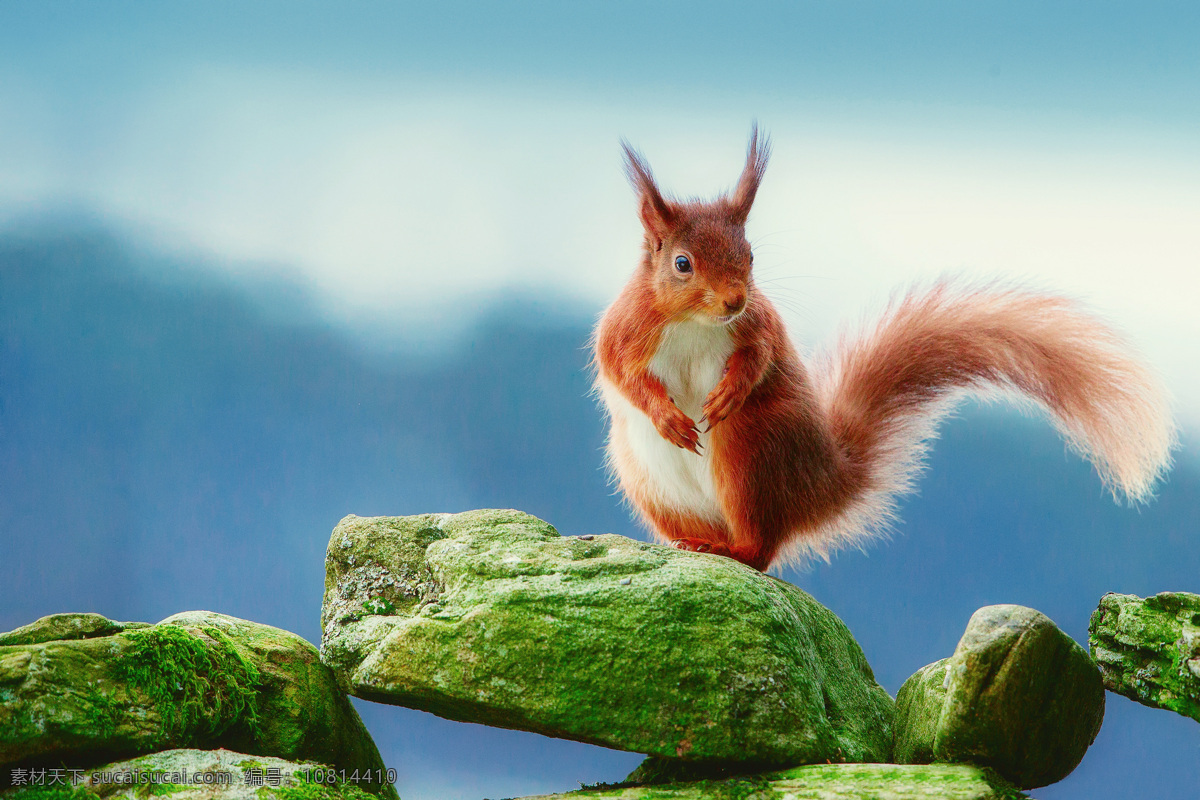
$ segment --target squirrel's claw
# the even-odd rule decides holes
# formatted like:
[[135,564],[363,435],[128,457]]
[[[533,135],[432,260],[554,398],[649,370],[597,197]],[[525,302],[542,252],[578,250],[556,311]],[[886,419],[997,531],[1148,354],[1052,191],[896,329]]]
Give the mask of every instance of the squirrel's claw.
[[689,417],[675,406],[671,405],[661,418],[656,421],[656,427],[662,437],[675,445],[700,456],[699,430]]

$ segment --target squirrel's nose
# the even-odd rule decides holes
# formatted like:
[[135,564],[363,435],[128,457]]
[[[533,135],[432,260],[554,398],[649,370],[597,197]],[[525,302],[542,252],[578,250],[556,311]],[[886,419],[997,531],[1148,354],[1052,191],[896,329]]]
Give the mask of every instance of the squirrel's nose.
[[726,297],[722,301],[727,312],[731,314],[740,312],[744,307],[746,298],[744,294],[740,293]]

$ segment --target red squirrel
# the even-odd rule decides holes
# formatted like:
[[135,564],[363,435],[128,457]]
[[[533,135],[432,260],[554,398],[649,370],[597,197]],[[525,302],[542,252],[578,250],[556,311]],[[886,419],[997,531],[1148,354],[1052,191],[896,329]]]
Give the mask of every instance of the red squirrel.
[[674,200],[661,193],[644,158],[623,142],[628,177],[637,191],[645,244],[642,259],[631,280],[601,318],[593,339],[598,390],[610,420],[608,459],[622,490],[657,536],[681,548],[729,556],[759,570],[857,543],[893,522],[897,497],[912,488],[936,424],[962,389],[1013,390],[1045,408],[1069,443],[1092,460],[1108,487],[1134,501],[1145,500],[1169,465],[1175,433],[1165,397],[1153,375],[1107,326],[1062,298],[997,286],[971,287],[944,280],[923,291],[914,289],[893,302],[879,322],[855,338],[843,337],[831,355],[810,369],[798,355],[775,308],[755,284],[745,226],[771,149],[754,128],[743,172],[733,191],[710,202]]

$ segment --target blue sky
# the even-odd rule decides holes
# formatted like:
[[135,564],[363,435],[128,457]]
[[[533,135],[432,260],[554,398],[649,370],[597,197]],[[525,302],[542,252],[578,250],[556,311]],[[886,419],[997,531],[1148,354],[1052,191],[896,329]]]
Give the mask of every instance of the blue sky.
[[101,104],[122,89],[172,80],[172,72],[205,63],[308,70],[352,78],[378,77],[473,82],[483,78],[536,86],[560,85],[601,96],[663,99],[717,95],[854,108],[860,104],[989,105],[1108,117],[1126,115],[1171,124],[1196,125],[1197,9],[1190,3],[1039,2],[781,3],[611,3],[591,5],[551,3],[268,3],[5,3],[4,58],[6,68],[46,78],[62,90],[80,90]]

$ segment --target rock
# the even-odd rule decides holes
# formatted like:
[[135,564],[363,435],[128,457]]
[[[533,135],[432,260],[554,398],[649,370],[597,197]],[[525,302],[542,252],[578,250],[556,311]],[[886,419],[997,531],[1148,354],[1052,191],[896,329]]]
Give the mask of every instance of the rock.
[[1061,780],[1076,767],[1100,729],[1104,712],[1104,694],[1097,668],[1083,649],[1040,612],[1019,606],[1000,605],[981,608],[973,615],[953,656],[919,670],[902,686],[897,697],[895,759],[902,763],[960,762],[990,767],[1020,788],[1035,788]]
[[1200,722],[1200,595],[1182,592],[1163,592],[1144,600],[1132,595],[1106,594],[1090,619],[1089,638],[1092,655],[1099,667],[1106,688],[1149,706],[1171,710]]
[[711,800],[718,798],[745,800],[937,800],[1016,800],[1027,797],[988,770],[966,765],[824,764],[798,767],[777,773],[752,777],[646,787],[617,787],[586,789],[565,794],[530,797],[523,800],[550,800],[554,798],[625,800]]
[[39,644],[52,641],[62,641],[93,638],[112,635],[127,630],[149,627],[149,623],[137,622],[114,622],[96,613],[62,613],[43,617],[30,624],[0,635],[0,646],[32,644]]
[[[311,644],[286,631],[209,612],[198,611],[175,615],[154,626],[135,626],[92,619],[81,625],[77,620],[86,615],[67,615],[67,620],[44,619],[4,636],[41,642],[0,646],[0,766],[60,762],[82,767],[117,756],[149,753],[175,747],[227,748],[293,760],[311,760],[351,770],[384,769],[382,761],[362,722]],[[46,640],[45,632],[66,630],[73,639]],[[395,796],[390,787],[362,785]],[[97,634],[89,638],[74,638],[82,629]]]
[[890,756],[892,704],[844,624],[803,591],[724,557],[686,552],[617,536],[561,537],[550,525],[519,511],[477,511],[460,514],[388,518],[347,517],[335,528],[327,551],[322,654],[349,692],[366,699],[425,710],[447,718],[531,731],[615,748],[692,761],[730,760],[778,766],[820,761],[882,761]]
[[244,754],[222,749],[211,751],[188,749],[175,749],[81,770],[39,769],[14,771],[17,777],[12,791],[0,792],[2,800],[95,800],[143,800],[147,797],[168,795],[174,800],[367,800],[376,798],[350,781],[337,782],[322,765],[311,762],[295,762],[265,756]]

